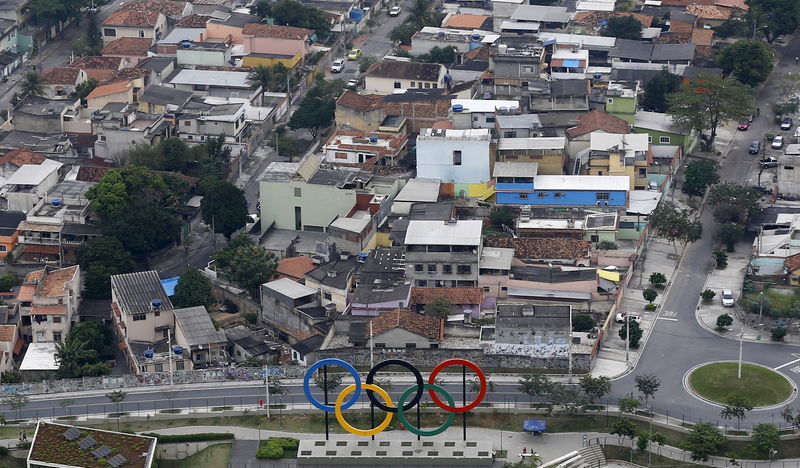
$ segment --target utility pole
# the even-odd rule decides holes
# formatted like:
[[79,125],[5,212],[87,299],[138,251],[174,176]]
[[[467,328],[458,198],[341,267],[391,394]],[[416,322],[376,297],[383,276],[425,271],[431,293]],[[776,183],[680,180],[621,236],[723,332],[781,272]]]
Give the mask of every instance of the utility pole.
[[266,397],[265,401],[266,409],[266,417],[270,419],[270,399],[269,384],[268,377],[269,379],[268,371],[268,367],[265,363],[264,367],[265,383],[265,391]]
[[758,339],[761,339],[761,335],[763,327],[763,291],[760,292],[759,315],[759,321],[758,328],[759,332]]
[[625,317],[626,327],[626,366],[629,366],[629,357],[630,335],[630,316],[626,315]]
[[374,368],[374,350],[373,329],[373,325],[371,319],[369,323],[370,339],[370,366]]
[[742,375],[742,358],[743,344],[744,324],[742,324],[742,328],[740,332],[739,349],[738,370],[738,379],[741,379]]
[[171,341],[171,331],[168,327],[168,351],[169,359],[170,381],[170,386],[174,385],[173,370],[173,351]]

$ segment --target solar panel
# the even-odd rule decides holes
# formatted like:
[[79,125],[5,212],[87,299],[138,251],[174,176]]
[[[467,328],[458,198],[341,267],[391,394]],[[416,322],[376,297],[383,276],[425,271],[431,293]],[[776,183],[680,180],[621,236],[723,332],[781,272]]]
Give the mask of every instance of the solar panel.
[[108,464],[113,468],[116,468],[128,462],[126,458],[123,456],[118,454],[113,457],[107,460]]
[[81,449],[85,450],[90,448],[97,444],[97,441],[93,438],[91,436],[87,436],[87,437],[78,442],[78,447]]
[[103,445],[97,449],[92,452],[92,453],[97,459],[104,458],[113,452],[111,448],[106,445]]
[[80,437],[81,433],[79,429],[73,427],[73,428],[68,429],[63,435],[64,438],[68,441],[73,441]]

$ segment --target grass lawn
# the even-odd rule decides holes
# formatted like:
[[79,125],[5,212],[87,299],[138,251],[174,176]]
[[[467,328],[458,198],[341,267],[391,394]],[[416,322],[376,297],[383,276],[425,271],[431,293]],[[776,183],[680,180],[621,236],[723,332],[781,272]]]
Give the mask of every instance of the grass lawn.
[[724,404],[728,396],[734,392],[746,398],[755,406],[763,406],[777,404],[787,399],[792,394],[792,388],[788,381],[782,375],[763,367],[750,364],[742,364],[742,379],[737,378],[738,366],[737,362],[722,362],[705,365],[695,370],[690,376],[689,381],[693,390],[700,395],[713,401]]
[[26,468],[27,464],[25,458],[16,458],[9,456],[0,457],[0,468]]
[[222,443],[213,445],[183,460],[160,460],[158,463],[158,468],[194,468],[198,467],[209,468],[227,468],[232,446],[230,443]]

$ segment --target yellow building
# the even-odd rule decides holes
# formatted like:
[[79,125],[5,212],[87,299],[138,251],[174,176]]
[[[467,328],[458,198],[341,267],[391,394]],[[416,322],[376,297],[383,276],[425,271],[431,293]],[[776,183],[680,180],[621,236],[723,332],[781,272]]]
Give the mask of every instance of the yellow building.
[[630,181],[630,190],[645,190],[648,186],[648,172],[653,160],[646,134],[612,134],[592,131],[589,148],[576,154],[580,164],[582,173],[588,175],[599,175],[628,176]]
[[278,63],[281,63],[289,69],[292,69],[302,61],[302,56],[301,52],[297,52],[295,55],[288,55],[264,53],[251,53],[243,57],[243,66],[248,67],[255,67],[261,65],[269,67]]

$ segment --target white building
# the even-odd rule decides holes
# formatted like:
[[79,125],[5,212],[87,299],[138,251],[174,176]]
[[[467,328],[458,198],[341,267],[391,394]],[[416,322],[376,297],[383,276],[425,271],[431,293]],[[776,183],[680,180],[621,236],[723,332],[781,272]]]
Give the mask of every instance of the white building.
[[364,94],[391,94],[409,89],[436,89],[444,87],[445,67],[439,64],[424,63],[385,59],[373,65],[365,74],[365,85]]
[[453,128],[458,129],[483,128],[490,129],[494,129],[496,125],[496,120],[498,115],[504,115],[515,114],[519,112],[519,102],[514,100],[493,100],[471,99],[454,99],[451,106],[453,121]]
[[416,153],[417,159],[417,178],[439,179],[443,183],[481,184],[491,180],[490,163],[490,152],[491,134],[489,129],[450,130],[440,129],[423,129],[417,139]]

